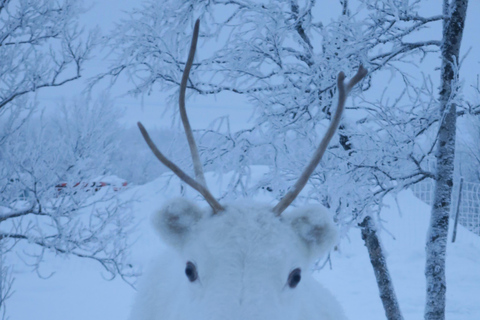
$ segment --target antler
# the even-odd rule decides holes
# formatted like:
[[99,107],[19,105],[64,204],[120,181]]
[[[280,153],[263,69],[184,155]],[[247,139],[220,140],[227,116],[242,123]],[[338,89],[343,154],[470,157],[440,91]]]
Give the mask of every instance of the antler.
[[191,45],[188,57],[182,77],[180,88],[179,99],[179,109],[181,117],[182,122],[184,127],[190,149],[193,162],[194,170],[197,181],[206,187],[206,182],[204,176],[203,170],[198,151],[193,135],[191,127],[187,115],[185,105],[185,96],[187,83],[189,75],[195,54],[199,31],[199,25],[200,21],[197,18],[194,28]]
[[199,31],[199,20],[197,20],[195,24],[190,50],[181,81],[179,99],[179,108],[182,121],[190,148],[196,179],[194,179],[189,176],[161,153],[151,139],[148,133],[142,124],[139,121],[137,124],[146,142],[156,157],[176,175],[183,181],[199,192],[202,195],[212,208],[214,213],[225,210],[212,195],[208,189],[205,180],[203,170],[198,151],[187,115],[185,107],[185,94],[189,75],[192,65],[196,49]]
[[304,170],[292,189],[287,193],[273,209],[276,216],[280,216],[283,211],[291,204],[305,186],[314,170],[322,158],[326,149],[338,126],[343,112],[346,99],[351,89],[367,75],[368,72],[361,64],[355,76],[346,84],[344,83],[345,75],[342,71],[338,75],[337,81],[338,93],[338,103],[336,111],[328,129],[319,146],[315,152],[309,164]]

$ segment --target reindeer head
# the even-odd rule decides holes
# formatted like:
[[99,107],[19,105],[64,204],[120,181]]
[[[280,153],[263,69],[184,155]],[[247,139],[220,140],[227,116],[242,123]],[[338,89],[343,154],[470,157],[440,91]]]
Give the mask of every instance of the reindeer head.
[[134,308],[132,319],[176,319],[246,320],[269,319],[343,319],[343,314],[335,300],[311,278],[308,271],[313,261],[329,250],[336,240],[337,233],[331,217],[326,209],[321,206],[310,206],[284,212],[307,183],[308,179],[320,161],[338,125],[348,92],[366,75],[367,71],[361,66],[355,76],[346,85],[344,73],[339,73],[338,80],[339,101],[336,112],[326,134],[308,165],[290,192],[274,207],[242,202],[222,205],[213,197],[207,187],[197,149],[185,109],[185,93],[189,72],[193,61],[199,29],[199,20],[195,25],[192,43],[181,83],[179,104],[181,116],[194,163],[195,179],[190,177],[161,153],[152,141],[144,127],[138,123],[142,134],[155,156],[181,179],[204,196],[212,209],[201,209],[186,199],[175,199],[167,203],[153,218],[153,224],[170,249],[159,263],[153,267]]

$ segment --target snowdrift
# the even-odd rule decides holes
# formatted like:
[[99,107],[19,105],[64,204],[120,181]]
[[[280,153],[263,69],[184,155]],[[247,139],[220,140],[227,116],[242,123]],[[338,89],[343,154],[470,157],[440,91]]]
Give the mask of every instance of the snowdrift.
[[[95,262],[72,258],[68,260],[49,255],[40,271],[44,275],[55,274],[47,280],[41,279],[25,266],[15,273],[15,293],[8,302],[7,310],[11,320],[85,320],[126,319],[133,301],[135,290],[120,279],[105,281],[102,277],[102,268]],[[383,224],[380,233],[384,248],[388,255],[387,259],[393,281],[405,319],[423,319],[425,292],[424,266],[425,260],[424,246],[429,220],[430,207],[419,200],[409,191],[404,191],[395,199],[391,197],[387,198],[382,213]],[[353,229],[341,243],[337,251],[331,253],[331,269],[328,262],[321,271],[315,271],[317,279],[333,293],[341,303],[350,319],[363,319],[376,320],[385,319],[372,268],[358,229]],[[447,319],[452,320],[480,320],[480,238],[459,225],[456,242],[452,244],[450,232],[447,256]],[[130,186],[121,196],[138,200],[133,203],[138,228],[133,236],[136,240],[131,252],[134,262],[144,268],[163,247],[150,226],[149,217],[152,212],[160,207],[165,199],[183,194],[192,199],[198,197],[194,190],[185,187],[174,177],[166,174],[153,182],[140,186]],[[225,190],[229,180],[226,174],[222,179],[207,173],[207,179],[214,195],[221,194],[220,190]],[[252,167],[252,179],[260,179],[266,167]],[[254,200],[268,203],[272,201],[267,191]],[[171,178],[170,185],[165,186]]]

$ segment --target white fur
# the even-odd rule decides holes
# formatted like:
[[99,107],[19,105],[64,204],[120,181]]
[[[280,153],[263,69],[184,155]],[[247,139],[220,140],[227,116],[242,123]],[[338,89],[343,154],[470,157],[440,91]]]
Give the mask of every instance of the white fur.
[[[335,242],[337,235],[332,219],[325,208],[318,206],[288,211],[279,218],[275,217],[270,208],[253,204],[249,206],[232,205],[226,206],[226,210],[213,216],[184,199],[175,199],[156,214],[153,220],[156,228],[170,247],[151,267],[143,278],[131,315],[130,320],[310,320],[345,319],[342,309],[332,295],[312,278],[309,271],[313,260],[328,251]],[[186,261],[191,261],[196,265],[199,277],[196,282],[189,282],[185,274]],[[301,268],[302,279],[296,288],[290,288],[287,283],[288,275],[296,268]]]

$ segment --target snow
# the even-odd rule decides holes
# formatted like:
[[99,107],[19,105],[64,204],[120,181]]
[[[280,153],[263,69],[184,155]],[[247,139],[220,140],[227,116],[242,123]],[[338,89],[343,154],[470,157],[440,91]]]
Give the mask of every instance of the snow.
[[[136,291],[120,279],[109,281],[104,280],[101,266],[97,262],[74,258],[66,259],[46,253],[44,262],[39,272],[44,276],[54,275],[46,279],[42,279],[20,261],[7,261],[15,266],[14,294],[7,304],[7,312],[10,320],[75,319],[126,319]],[[392,198],[387,198],[382,213],[385,229],[380,235],[388,255],[387,262],[405,319],[422,319],[425,296],[425,243],[430,211],[430,207],[418,200],[407,190],[398,196],[399,207]],[[342,304],[350,319],[385,319],[370,261],[360,236],[360,229],[350,231],[340,244],[338,251],[332,253],[332,270],[328,265],[316,275],[319,281],[329,288]],[[459,226],[456,243],[450,243],[452,229],[448,237],[447,256],[447,319],[480,320],[480,238]],[[136,265],[145,267],[163,246],[150,226],[149,215],[167,199],[185,192],[188,197],[195,198],[196,192],[187,187],[184,191],[176,181],[165,190],[166,176],[152,182],[141,186],[129,185],[122,195],[127,199],[138,199],[133,204],[138,226],[132,237],[137,240],[132,250],[133,259]],[[194,107],[189,110],[193,127],[204,128],[216,117],[230,114],[233,131],[244,129],[251,114],[251,108],[245,112],[245,102],[219,95],[214,102],[198,97],[188,103]],[[163,96],[155,93],[140,102],[130,97],[119,99],[118,105],[129,106],[124,122],[132,127],[140,119],[147,127],[169,125],[172,117],[165,109],[167,104]],[[125,16],[123,11],[139,4],[125,0],[88,0],[87,4],[96,3],[86,20],[109,30],[114,22]],[[465,60],[468,66],[478,63],[478,21],[468,18],[462,50],[472,50]],[[46,90],[38,93],[38,99],[44,103],[57,101],[63,97],[78,93],[84,87],[73,83],[59,89]],[[467,83],[474,83],[479,69],[467,67],[462,69],[462,75]],[[90,77],[89,70],[101,70],[105,64],[102,54],[86,68],[86,78]],[[219,178],[210,176],[209,185],[218,187],[213,193],[219,195],[222,188],[217,184],[222,180],[225,184],[229,181],[228,177]],[[425,15],[440,13],[430,7],[439,7],[438,2],[426,0]],[[469,14],[473,18],[479,11],[480,1],[470,1]],[[331,20],[330,10],[323,10],[324,4],[319,4],[321,22]],[[258,179],[262,168],[255,168],[252,179]],[[124,92],[124,83],[113,93]],[[437,31],[428,30],[427,39]],[[268,193],[261,199],[268,200]],[[372,92],[379,95],[380,89]]]
[[[426,284],[424,275],[425,259],[425,242],[429,221],[430,207],[419,200],[409,191],[405,191],[397,196],[401,213],[397,210],[397,205],[392,197],[387,198],[385,207],[382,211],[382,217],[386,220],[383,225],[385,229],[380,236],[387,255],[388,266],[399,301],[401,310],[405,319],[418,319],[423,318],[423,309],[425,304]],[[333,270],[322,270],[317,278],[328,286],[342,302],[349,318],[358,319],[358,314],[368,314],[370,319],[385,319],[383,308],[379,299],[373,271],[371,267],[366,249],[363,245],[359,229],[349,232],[350,241],[343,241],[339,252],[332,253],[332,262]],[[459,225],[457,233],[462,235],[452,245],[451,240],[452,229],[450,229],[447,248],[447,297],[446,318],[450,320],[480,319],[480,276],[479,272],[480,254],[480,238]]]
[[[56,272],[50,279],[42,279],[26,267],[20,267],[15,274],[14,294],[7,304],[7,310],[11,320],[33,319],[37,320],[126,319],[132,304],[135,290],[120,279],[105,282],[100,265],[94,262],[75,258],[66,259],[47,255],[40,271],[43,276]],[[382,213],[383,230],[379,233],[387,255],[387,261],[403,314],[405,319],[419,319],[423,317],[425,294],[424,266],[425,262],[425,242],[430,210],[429,206],[416,199],[410,191],[404,191],[397,196],[398,205],[392,197],[387,197]],[[337,298],[343,306],[349,319],[385,319],[372,268],[358,228],[352,230],[342,241],[337,251],[331,253],[332,269],[327,265],[315,275]],[[456,242],[452,244],[450,231],[447,253],[447,320],[480,320],[480,238],[459,225]],[[149,216],[167,199],[181,194],[181,188],[175,177],[169,187],[165,189],[166,175],[152,182],[141,186],[132,186],[122,193],[122,197],[139,199],[133,204],[138,226],[133,237],[137,239],[132,249],[133,261],[144,268],[163,247],[150,225]],[[208,183],[222,189],[218,177],[207,174]],[[252,179],[260,179],[264,168],[258,167],[252,169]],[[189,198],[196,198],[195,191],[183,189]],[[269,201],[268,193],[255,200]]]

